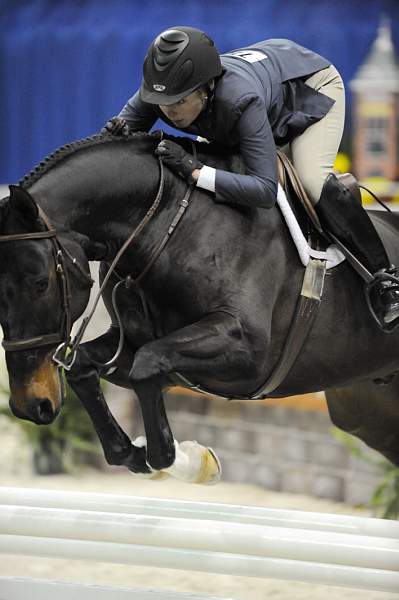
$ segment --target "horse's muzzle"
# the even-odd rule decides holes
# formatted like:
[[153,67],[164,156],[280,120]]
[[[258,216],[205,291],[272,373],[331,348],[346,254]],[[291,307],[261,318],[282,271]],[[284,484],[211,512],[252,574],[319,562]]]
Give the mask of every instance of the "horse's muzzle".
[[32,373],[27,381],[23,382],[17,381],[10,374],[10,408],[14,415],[20,418],[28,420],[40,425],[46,425],[52,423],[60,412],[63,401],[63,388],[58,369],[57,369],[51,359],[49,354],[44,361]]
[[31,399],[26,404],[26,412],[21,412],[13,403],[13,401],[11,397],[9,404],[11,411],[17,418],[30,421],[38,425],[47,425],[52,423],[57,418],[61,408],[55,409],[49,399],[46,398],[42,399]]

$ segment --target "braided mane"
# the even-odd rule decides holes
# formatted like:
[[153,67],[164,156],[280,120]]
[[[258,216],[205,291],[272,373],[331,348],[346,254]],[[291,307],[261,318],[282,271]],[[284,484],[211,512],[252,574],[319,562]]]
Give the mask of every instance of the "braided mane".
[[26,189],[27,189],[39,180],[42,176],[48,172],[63,159],[73,154],[79,150],[112,142],[117,143],[125,143],[135,138],[145,139],[146,138],[151,138],[150,134],[139,132],[134,132],[125,137],[119,137],[108,134],[98,134],[63,145],[43,160],[31,171],[20,180],[17,184]]
[[[21,179],[18,183],[23,189],[28,189],[62,160],[85,148],[90,148],[110,143],[119,144],[124,144],[129,143],[133,140],[150,140],[155,144],[159,142],[159,138],[152,134],[144,132],[133,132],[126,136],[115,136],[107,133],[103,134],[98,134],[63,145],[43,160],[32,170]],[[244,172],[241,162],[238,158],[222,145],[213,143],[210,144],[195,142],[198,151],[206,156],[210,166],[221,166],[235,172]],[[164,139],[169,139],[179,144],[189,152],[193,152],[193,141],[189,138],[164,134]]]

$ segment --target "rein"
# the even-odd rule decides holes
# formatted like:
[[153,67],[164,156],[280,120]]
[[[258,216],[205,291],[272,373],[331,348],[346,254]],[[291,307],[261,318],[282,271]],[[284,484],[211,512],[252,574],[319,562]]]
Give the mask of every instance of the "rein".
[[[78,347],[89,324],[93,317],[99,301],[104,290],[112,274],[116,273],[115,269],[120,259],[133,241],[150,221],[158,208],[163,195],[164,185],[164,169],[162,158],[159,156],[160,178],[159,188],[154,201],[149,210],[121,247],[110,265],[96,296],[91,311],[83,320],[73,340],[68,339],[58,347],[52,359],[61,367],[67,370],[71,369],[75,361]],[[108,369],[113,366],[119,357],[123,347],[124,337],[123,326],[116,301],[116,292],[123,283],[128,287],[139,283],[157,260],[189,205],[189,200],[193,187],[189,185],[180,203],[179,208],[166,233],[151,255],[146,265],[139,275],[135,278],[129,275],[122,279],[114,286],[112,294],[112,304],[119,324],[119,342],[116,352],[112,358],[104,363],[93,361],[100,369]],[[70,350],[67,361],[66,353]]]

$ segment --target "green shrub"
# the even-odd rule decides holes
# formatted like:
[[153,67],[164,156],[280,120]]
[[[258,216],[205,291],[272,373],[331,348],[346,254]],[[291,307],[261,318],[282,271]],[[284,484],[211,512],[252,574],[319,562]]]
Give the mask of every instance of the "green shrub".
[[361,442],[353,436],[334,427],[332,431],[335,438],[340,442],[357,458],[373,465],[381,474],[381,480],[374,491],[372,496],[367,506],[372,509],[374,516],[387,519],[399,519],[399,468],[394,465],[382,456],[377,457],[371,456],[365,451]]
[[[50,425],[39,426],[27,421],[19,419],[13,416],[6,401],[0,401],[0,414],[8,417],[18,424],[24,436],[32,450],[33,464],[35,471],[40,474],[50,474],[74,471],[79,464],[88,463],[96,464],[100,455],[100,445],[98,441],[92,424],[80,401],[70,387],[66,385],[66,394],[65,403],[57,419]],[[4,398],[8,396],[8,389],[3,385],[0,390]]]

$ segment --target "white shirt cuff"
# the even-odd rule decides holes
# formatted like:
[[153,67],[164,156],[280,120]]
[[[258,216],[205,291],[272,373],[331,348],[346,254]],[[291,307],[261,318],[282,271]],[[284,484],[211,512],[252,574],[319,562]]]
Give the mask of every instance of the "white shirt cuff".
[[196,186],[207,190],[215,193],[215,187],[216,169],[205,165],[200,169],[200,173],[197,181]]

